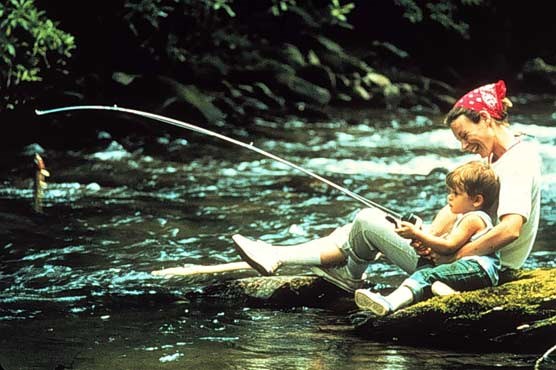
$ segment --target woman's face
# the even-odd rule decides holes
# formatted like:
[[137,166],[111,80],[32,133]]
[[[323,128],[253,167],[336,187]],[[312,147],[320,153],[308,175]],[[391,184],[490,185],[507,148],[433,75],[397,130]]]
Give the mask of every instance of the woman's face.
[[461,144],[462,151],[477,154],[484,158],[489,156],[493,152],[494,140],[495,135],[489,122],[493,120],[488,115],[482,116],[479,122],[475,123],[464,115],[461,115],[453,121],[450,125],[451,130],[456,138]]

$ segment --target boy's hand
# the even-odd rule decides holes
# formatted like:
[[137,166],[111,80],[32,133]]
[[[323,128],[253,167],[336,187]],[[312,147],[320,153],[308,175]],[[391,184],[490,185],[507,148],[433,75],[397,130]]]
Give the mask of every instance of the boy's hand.
[[406,221],[401,221],[399,227],[395,229],[395,232],[403,238],[415,240],[418,239],[417,234],[419,230],[416,225]]

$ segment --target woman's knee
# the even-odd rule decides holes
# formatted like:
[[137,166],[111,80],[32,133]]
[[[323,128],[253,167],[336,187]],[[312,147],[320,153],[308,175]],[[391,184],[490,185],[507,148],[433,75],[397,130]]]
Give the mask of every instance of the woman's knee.
[[378,230],[376,220],[384,217],[384,213],[378,210],[370,208],[360,210],[354,220],[349,239],[352,252],[354,252],[356,258],[369,261],[373,259],[376,255],[377,251],[376,247],[372,241]]
[[382,211],[377,209],[371,208],[367,208],[360,210],[357,214],[355,218],[354,223],[357,227],[365,229],[372,227],[378,223],[383,223],[385,219],[386,214]]

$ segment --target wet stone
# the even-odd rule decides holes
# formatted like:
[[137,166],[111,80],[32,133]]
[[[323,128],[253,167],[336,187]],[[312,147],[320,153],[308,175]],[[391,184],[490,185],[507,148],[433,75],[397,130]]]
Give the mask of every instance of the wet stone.
[[[370,340],[445,347],[455,346],[460,348],[514,351],[520,352],[535,351],[546,346],[547,338],[556,338],[556,269],[523,270],[503,277],[501,286],[460,293],[445,297],[435,297],[401,310],[391,315],[380,318],[366,312],[355,312],[351,329],[357,334]],[[279,308],[302,306],[344,309],[347,317],[355,308],[352,296],[315,276],[274,276],[270,277],[254,277],[227,281],[209,286],[200,291],[188,293],[187,298],[198,303],[228,306],[267,306]]]

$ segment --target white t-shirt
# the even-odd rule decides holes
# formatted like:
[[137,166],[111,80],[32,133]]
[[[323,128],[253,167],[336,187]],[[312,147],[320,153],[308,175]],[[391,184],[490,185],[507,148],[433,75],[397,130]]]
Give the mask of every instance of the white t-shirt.
[[513,146],[496,161],[492,166],[500,181],[500,193],[496,213],[499,221],[501,216],[509,214],[517,214],[523,216],[526,220],[522,228],[519,238],[500,250],[501,263],[503,267],[518,268],[522,266],[530,253],[537,233],[540,215],[541,171],[541,160],[538,147],[535,143],[520,141]]

